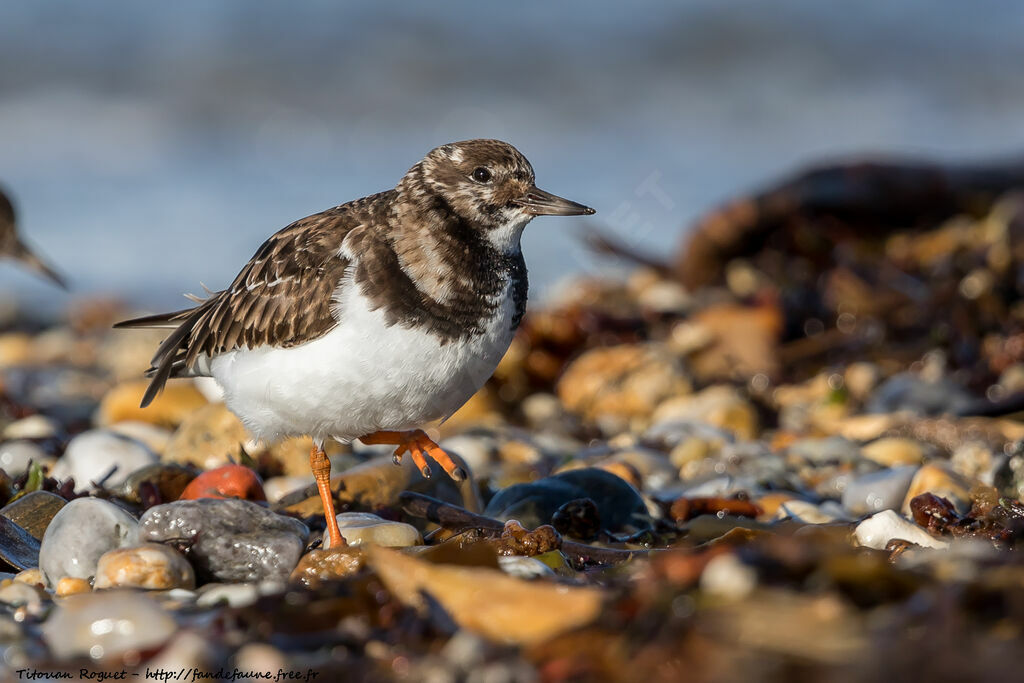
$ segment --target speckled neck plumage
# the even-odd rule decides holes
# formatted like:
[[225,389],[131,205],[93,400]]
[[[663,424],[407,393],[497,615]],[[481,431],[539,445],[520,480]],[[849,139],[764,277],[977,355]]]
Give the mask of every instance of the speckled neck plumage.
[[521,251],[501,252],[489,243],[481,229],[457,214],[444,197],[423,186],[402,184],[398,190],[381,195],[374,219],[366,227],[353,231],[346,240],[345,250],[360,255],[354,265],[353,281],[374,308],[383,310],[389,322],[409,327],[415,326],[438,337],[445,343],[478,335],[502,305],[505,294],[513,297],[515,312],[511,322],[513,328],[519,325],[525,311],[528,288],[527,270]]

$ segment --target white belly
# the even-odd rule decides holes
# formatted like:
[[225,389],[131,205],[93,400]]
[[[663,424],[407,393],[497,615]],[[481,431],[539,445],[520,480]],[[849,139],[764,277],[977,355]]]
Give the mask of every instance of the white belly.
[[347,287],[341,302],[341,323],[329,333],[311,342],[288,349],[263,347],[252,350],[237,350],[215,357],[210,364],[211,373],[224,391],[227,406],[240,417],[256,438],[272,441],[291,435],[310,435],[319,439],[334,438],[348,440],[380,430],[410,430],[452,414],[488,380],[511,342],[514,305],[509,290],[503,293],[497,315],[482,333],[467,340],[442,343],[439,337],[397,325],[387,326],[382,310],[370,311],[357,287]]

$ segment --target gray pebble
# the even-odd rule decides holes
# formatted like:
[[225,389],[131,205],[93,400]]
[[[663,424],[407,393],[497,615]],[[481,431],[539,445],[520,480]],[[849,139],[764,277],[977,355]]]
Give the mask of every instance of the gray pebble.
[[889,509],[898,509],[902,504],[911,482],[918,468],[914,466],[904,466],[877,471],[866,474],[850,481],[842,495],[842,503],[844,508],[855,516],[870,514]]
[[89,579],[94,575],[99,558],[109,550],[135,544],[137,539],[138,523],[133,516],[123,509],[107,501],[95,498],[79,498],[68,503],[53,517],[43,537],[39,554],[39,565],[49,587],[53,588],[62,577]]
[[242,500],[199,499],[175,502],[150,508],[140,520],[140,541],[164,542],[177,541],[189,544],[189,557],[200,575],[227,582],[273,580],[286,580],[302,554],[309,531],[306,526],[297,520],[279,515],[257,504]]

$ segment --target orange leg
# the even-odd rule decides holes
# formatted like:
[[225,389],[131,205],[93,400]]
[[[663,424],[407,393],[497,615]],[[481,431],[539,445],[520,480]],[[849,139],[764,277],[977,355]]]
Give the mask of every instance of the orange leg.
[[337,521],[332,492],[330,486],[330,461],[321,446],[314,442],[310,455],[310,466],[318,488],[324,509],[331,548],[347,547],[347,543],[341,533]]
[[408,452],[424,477],[430,478],[430,469],[427,463],[426,456],[438,463],[449,475],[454,481],[461,481],[467,478],[464,470],[456,464],[444,450],[421,430],[410,431],[380,431],[361,437],[360,441],[368,445],[377,444],[397,445],[394,455],[395,463],[400,463],[403,455]]

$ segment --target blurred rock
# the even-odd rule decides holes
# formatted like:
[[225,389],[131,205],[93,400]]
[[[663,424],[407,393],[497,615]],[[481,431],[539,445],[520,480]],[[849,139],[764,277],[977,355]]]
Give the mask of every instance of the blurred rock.
[[74,478],[77,489],[96,489],[93,485],[103,479],[104,486],[115,487],[123,483],[132,472],[157,461],[158,457],[141,443],[106,430],[91,430],[78,435],[68,445],[64,454],[51,469],[51,476],[59,480]]
[[55,592],[56,597],[64,597],[84,593],[91,592],[92,588],[90,583],[87,579],[67,576],[66,576],[57,581]]
[[271,503],[276,503],[286,495],[298,490],[307,488],[315,483],[315,478],[310,474],[305,475],[270,477],[263,485],[264,492],[267,500]]
[[542,642],[558,634],[588,623],[598,616],[603,598],[598,590],[522,581],[492,569],[431,564],[392,550],[372,546],[367,549],[368,563],[390,592],[404,604],[420,608],[425,606],[422,595],[425,590],[439,602],[458,625],[494,641],[507,644],[528,644]]
[[60,431],[60,425],[52,418],[39,414],[26,417],[7,424],[2,431],[4,440],[29,439],[43,439],[57,436]]
[[98,559],[109,550],[136,544],[139,524],[131,514],[109,502],[95,498],[79,498],[68,503],[54,516],[43,537],[39,554],[39,565],[50,587],[54,587],[62,577],[89,579],[95,575]]
[[30,463],[35,463],[45,465],[52,463],[54,459],[46,454],[42,448],[33,442],[25,440],[13,440],[0,443],[0,467],[12,478],[19,477],[28,471]]
[[240,450],[250,437],[239,419],[222,403],[205,404],[186,415],[170,440],[162,457],[164,461],[181,464],[191,464],[205,470],[216,468],[238,458]]
[[156,506],[147,510],[140,520],[139,541],[182,542],[189,544],[189,558],[200,576],[213,578],[220,581],[237,581],[286,580],[302,554],[309,531],[303,524],[295,519],[278,515],[254,503],[241,500],[200,499],[193,501],[182,501]]
[[191,589],[195,587],[195,578],[193,568],[182,555],[168,546],[155,543],[146,543],[138,546],[119,548],[106,552],[99,558],[95,575],[94,588],[101,589],[118,587],[137,588],[152,590],[167,590],[175,588]]
[[890,437],[876,440],[864,446],[861,451],[864,457],[885,467],[892,467],[904,465],[920,465],[923,461],[925,454],[925,450],[919,442],[904,438]]
[[911,374],[899,374],[888,379],[877,388],[865,407],[867,413],[889,413],[905,411],[924,416],[957,415],[975,403],[975,399],[958,384],[949,378],[943,377],[930,381]]
[[970,493],[971,483],[945,466],[932,463],[922,466],[916,473],[905,495],[901,510],[904,515],[910,516],[910,500],[924,493],[931,493],[939,497],[948,499],[960,514],[964,514],[970,509],[971,503]]
[[865,474],[850,481],[842,495],[842,505],[850,514],[858,516],[901,507],[918,469],[912,466],[903,466]]
[[173,432],[169,429],[145,422],[137,421],[125,421],[112,424],[108,427],[109,431],[122,435],[140,442],[156,454],[161,454],[165,451]]
[[653,344],[640,344],[593,349],[583,354],[568,366],[557,385],[558,396],[569,410],[598,425],[608,433],[615,433],[634,422],[647,423],[654,408],[668,398],[690,393],[692,386],[681,362],[664,347]]
[[180,381],[169,382],[151,404],[144,408],[140,408],[141,400],[149,384],[147,378],[120,383],[105,394],[97,410],[94,420],[97,426],[103,427],[126,421],[143,422],[173,429],[179,425],[194,412],[206,404],[207,400],[190,382]]
[[16,609],[23,606],[29,615],[38,616],[42,614],[46,605],[50,600],[50,596],[40,586],[20,581],[5,581],[0,586],[0,603]]
[[565,504],[571,501],[588,498],[595,502],[602,529],[615,534],[626,534],[649,529],[651,522],[644,502],[635,489],[619,477],[596,468],[584,468],[569,471],[528,484],[519,484],[501,490],[492,498],[485,511],[485,515],[504,521],[514,519],[531,529],[551,522],[553,515]]
[[141,593],[127,591],[77,595],[64,599],[42,627],[43,637],[54,657],[59,660],[83,657],[98,660],[109,660],[154,649],[167,641],[177,628],[174,618],[160,607],[159,603]]
[[723,429],[742,439],[754,439],[759,431],[757,413],[754,407],[733,388],[723,385],[709,387],[691,396],[681,396],[669,399],[659,404],[652,418],[653,423],[676,420],[692,420]]

